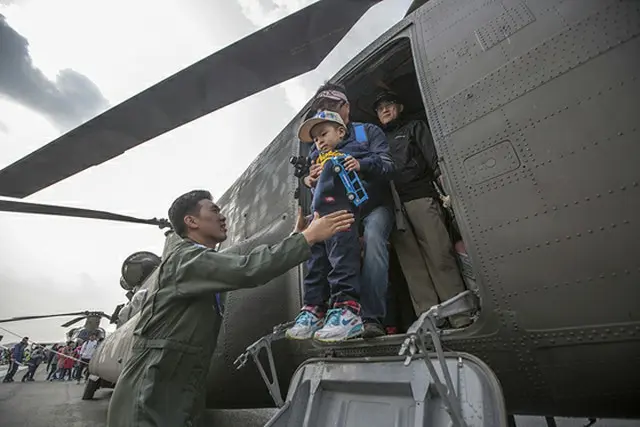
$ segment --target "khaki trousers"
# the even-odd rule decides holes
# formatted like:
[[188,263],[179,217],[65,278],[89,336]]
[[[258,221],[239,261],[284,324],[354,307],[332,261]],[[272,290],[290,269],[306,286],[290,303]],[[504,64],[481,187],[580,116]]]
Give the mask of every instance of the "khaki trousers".
[[418,316],[433,306],[452,297],[465,290],[465,286],[457,265],[450,239],[444,223],[441,208],[437,201],[431,198],[421,198],[404,203],[405,218],[407,225],[405,232],[394,230],[392,237],[392,242],[397,252],[399,261],[406,279],[415,310]]

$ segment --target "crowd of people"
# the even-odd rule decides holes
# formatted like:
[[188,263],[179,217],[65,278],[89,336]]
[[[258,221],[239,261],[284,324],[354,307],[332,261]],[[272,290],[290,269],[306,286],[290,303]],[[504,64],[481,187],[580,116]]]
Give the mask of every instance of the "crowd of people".
[[35,343],[29,344],[29,338],[25,337],[18,343],[11,348],[3,349],[3,357],[10,365],[2,383],[15,382],[14,378],[20,366],[28,367],[21,379],[22,383],[35,381],[34,377],[40,365],[46,364],[45,372],[47,373],[46,381],[65,380],[69,381],[76,380],[79,385],[82,378],[87,382],[88,376],[88,365],[99,343],[96,334],[90,334],[86,341],[79,339],[60,344],[54,344],[50,347]]

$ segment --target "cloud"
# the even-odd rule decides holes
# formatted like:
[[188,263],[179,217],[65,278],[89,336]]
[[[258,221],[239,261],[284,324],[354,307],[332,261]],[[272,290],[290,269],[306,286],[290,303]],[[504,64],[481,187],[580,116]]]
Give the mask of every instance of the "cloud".
[[8,127],[2,122],[0,122],[0,132],[4,133],[8,133],[9,131]]
[[0,14],[0,38],[2,45],[0,52],[0,61],[3,65],[0,69],[0,94],[43,114],[61,131],[65,131],[75,127],[98,114],[108,108],[109,104],[95,84],[85,76],[71,69],[60,70],[55,81],[49,80],[41,70],[34,66],[29,51],[29,41],[11,27],[4,16]]
[[0,119],[6,128],[4,133],[0,132],[0,168],[5,166],[41,147],[43,143],[50,141],[59,135],[59,130],[46,118],[38,112],[24,105],[17,103],[11,99],[0,96]]

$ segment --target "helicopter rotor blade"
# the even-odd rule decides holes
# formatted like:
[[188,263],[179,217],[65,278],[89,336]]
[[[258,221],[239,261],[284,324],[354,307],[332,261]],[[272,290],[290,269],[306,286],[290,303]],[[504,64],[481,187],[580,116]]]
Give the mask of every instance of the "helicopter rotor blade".
[[75,312],[71,313],[51,314],[46,315],[24,316],[14,317],[6,319],[0,319],[0,323],[12,322],[26,320],[41,319],[45,318],[60,317],[65,317],[78,315],[82,315],[86,316],[90,312]]
[[103,317],[111,321],[111,316],[110,316],[103,312],[99,311],[100,312],[85,312],[84,315],[80,316],[65,323],[60,326],[64,327],[68,327],[84,319],[91,317]]
[[223,107],[316,68],[369,8],[382,0],[321,0],[285,18],[234,43],[125,101],[53,141],[0,171],[0,194],[20,198],[25,197],[86,169],[109,160],[151,139]]
[[80,316],[73,319],[69,321],[62,324],[61,326],[64,327],[68,327],[78,322],[87,318],[87,317],[85,314],[84,316]]
[[169,221],[165,219],[159,219],[155,218],[149,219],[142,219],[113,213],[109,212],[78,208],[41,204],[11,200],[0,199],[0,212],[9,212],[38,214],[95,219],[107,220],[125,222],[143,224],[155,225],[161,228],[170,227]]

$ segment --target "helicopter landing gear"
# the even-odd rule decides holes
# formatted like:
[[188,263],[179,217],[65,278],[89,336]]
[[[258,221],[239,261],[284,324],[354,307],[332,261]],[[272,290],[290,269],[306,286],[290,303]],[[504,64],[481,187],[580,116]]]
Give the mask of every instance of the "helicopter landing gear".
[[95,378],[91,378],[95,375],[90,375],[85,385],[85,388],[82,396],[82,400],[90,400],[94,398],[95,392],[99,389],[100,385],[100,381],[101,381],[99,377]]

